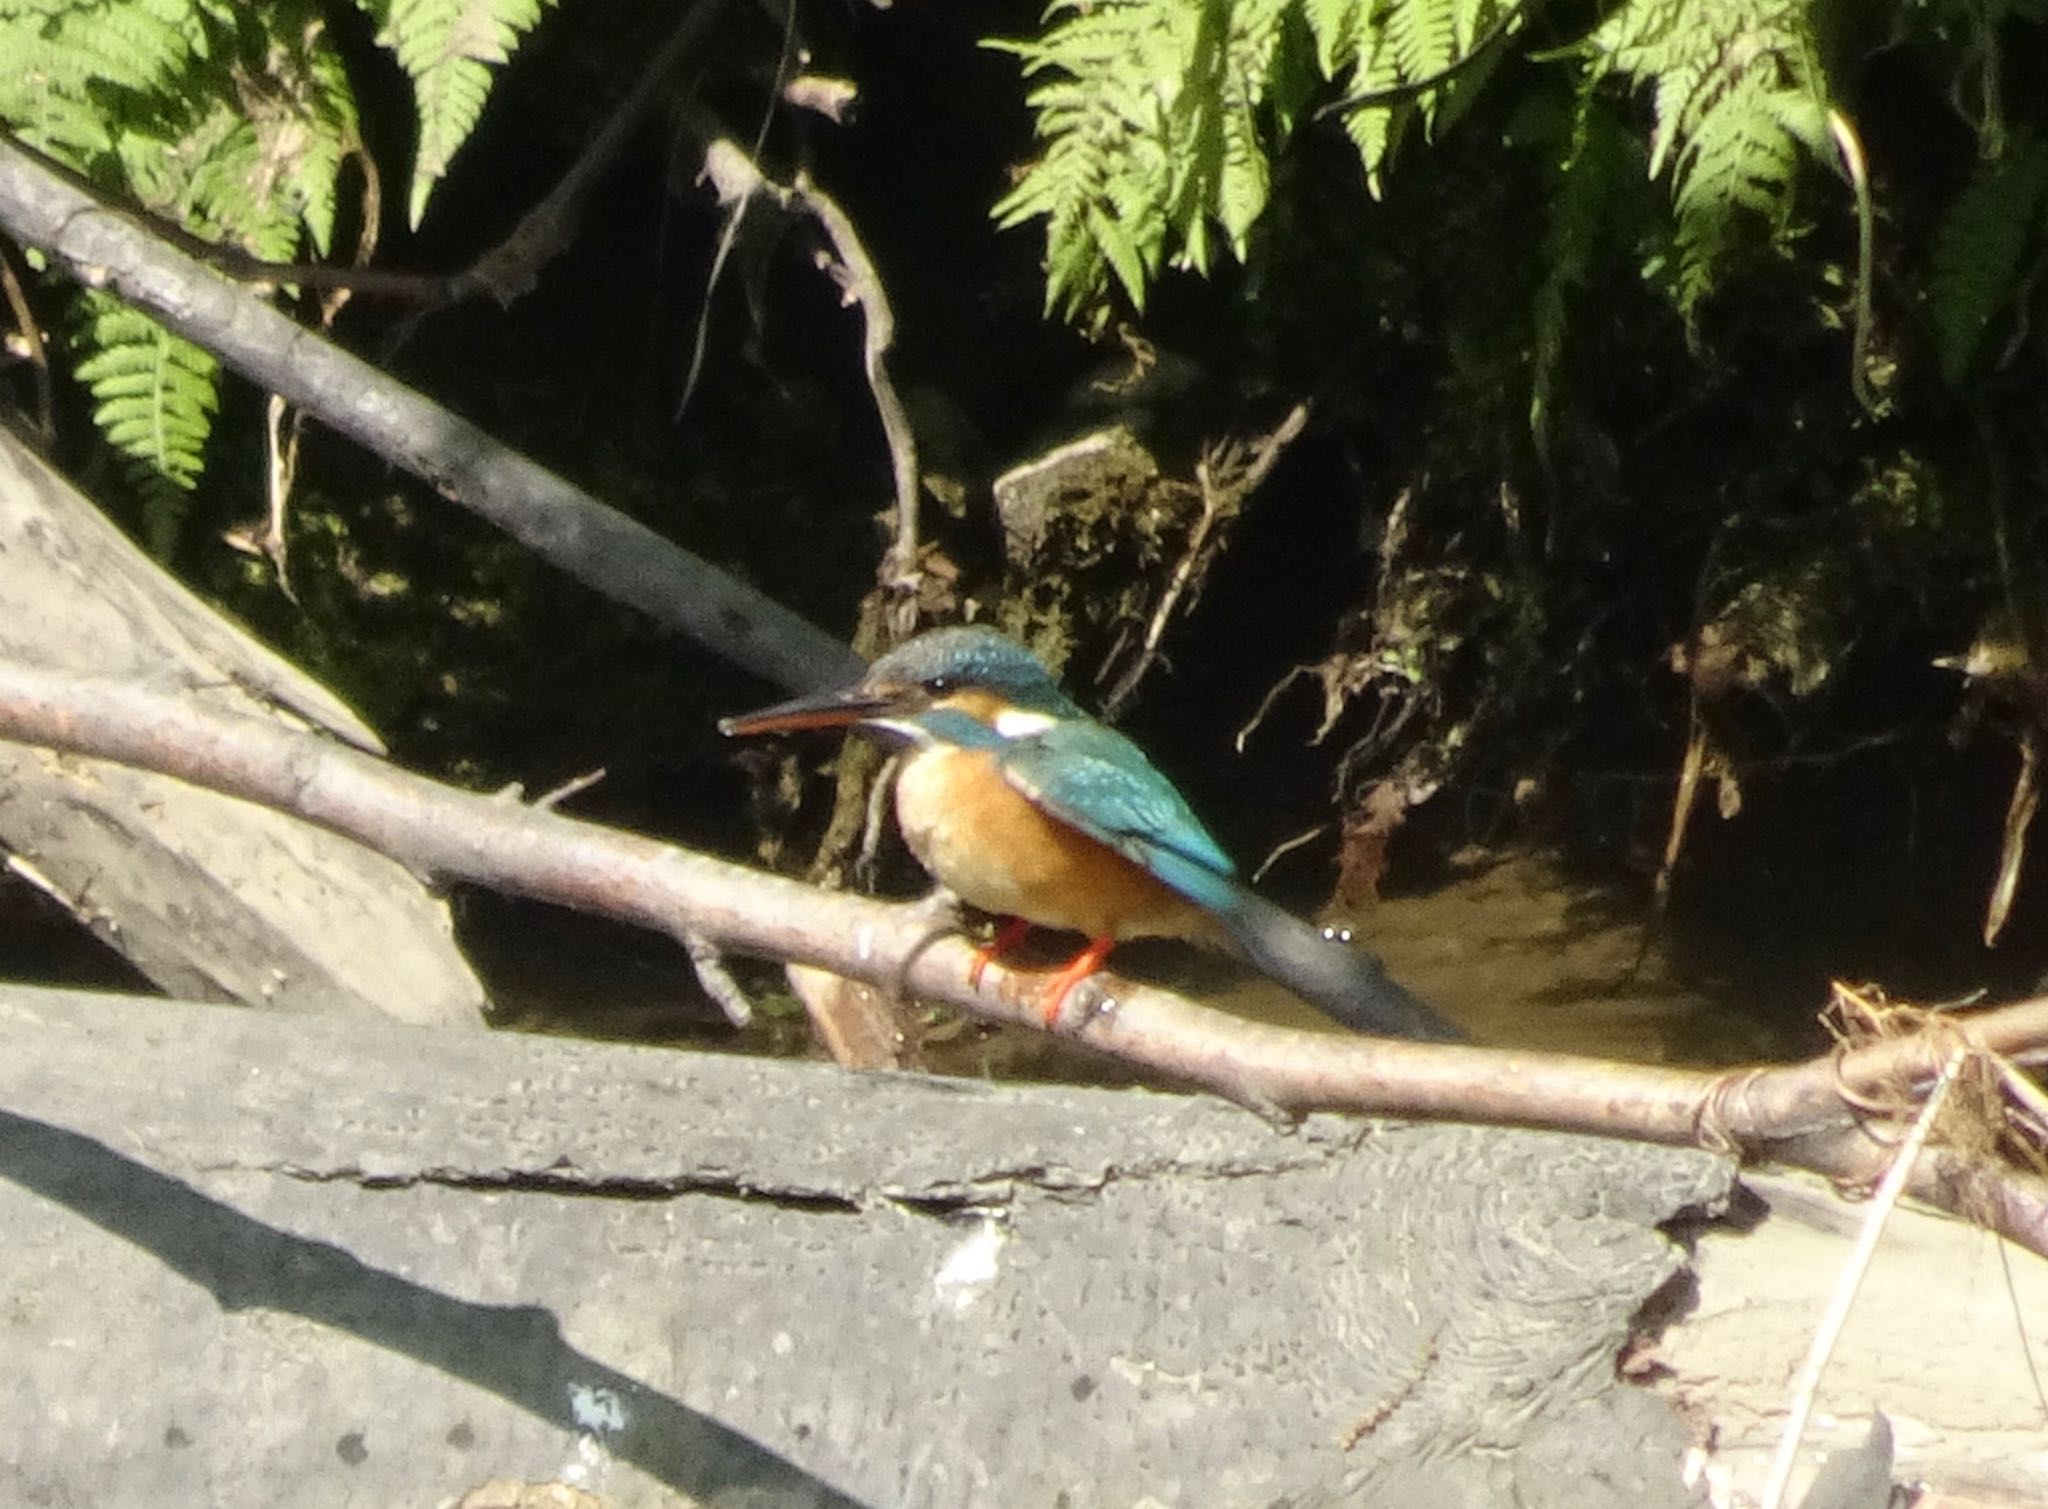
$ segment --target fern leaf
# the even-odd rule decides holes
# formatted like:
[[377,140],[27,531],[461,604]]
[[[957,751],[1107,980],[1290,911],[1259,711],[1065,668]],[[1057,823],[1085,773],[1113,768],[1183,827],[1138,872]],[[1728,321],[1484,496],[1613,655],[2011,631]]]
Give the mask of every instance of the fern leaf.
[[288,261],[296,253],[302,223],[323,248],[333,219],[333,186],[343,149],[355,140],[355,112],[338,56],[328,44],[315,0],[277,0],[255,7],[224,0],[0,0],[0,55],[14,65],[0,73],[0,119],[64,161],[210,239],[227,239],[261,255]]
[[322,258],[332,253],[337,187],[343,158],[360,146],[359,120],[347,74],[315,0],[272,0],[264,27],[245,34],[241,59],[234,71],[238,103],[250,129],[239,171],[252,198],[267,207],[265,241],[281,249],[260,253],[284,261],[296,255],[300,227]]
[[1004,228],[1039,218],[1046,222],[1047,312],[1100,327],[1113,286],[1133,307],[1142,309],[1149,285],[1166,263],[1204,273],[1213,265],[1215,234],[1240,258],[1270,193],[1267,131],[1298,108],[1306,90],[1290,81],[1286,100],[1269,109],[1275,79],[1301,60],[1285,48],[1296,0],[1055,0],[1050,28],[1041,39],[987,43],[1018,57],[1034,87],[1028,97],[1045,151],[992,213]]
[[1489,0],[1453,0],[1450,13],[1450,23],[1453,42],[1453,61],[1470,53],[1498,18],[1500,7]]
[[494,81],[493,68],[509,61],[523,34],[531,30],[555,0],[358,0],[358,4],[379,23],[378,42],[390,50],[414,86],[419,139],[408,203],[410,222],[417,226],[432,191],[475,126]]
[[1385,163],[1410,120],[1420,119],[1432,131],[1440,124],[1442,108],[1478,82],[1477,73],[1464,73],[1461,67],[1479,46],[1518,23],[1518,6],[1499,0],[1361,0],[1353,5],[1332,0],[1304,0],[1301,13],[1315,39],[1317,58],[1332,79],[1347,69],[1346,94],[1361,97],[1412,87],[1413,98],[1362,104],[1346,113],[1345,127],[1360,155],[1371,193],[1380,195]]
[[[1287,27],[1293,8],[1288,0],[1239,0],[1228,8],[1229,24],[1221,79],[1220,166],[1211,211],[1230,239],[1233,254],[1240,260],[1245,258],[1250,230],[1265,209],[1270,195],[1270,164],[1261,124],[1261,111],[1281,78]],[[1283,108],[1274,123],[1283,134],[1291,123],[1293,109]]]
[[1945,215],[1933,238],[1929,303],[1942,375],[1952,385],[1963,381],[1998,310],[2014,294],[2016,278],[2031,241],[2039,234],[2043,201],[2048,195],[2048,144],[2024,131],[2014,132],[1999,158],[1977,162],[1969,181]]
[[1454,6],[1447,0],[1402,0],[1385,8],[1384,33],[1401,78],[1408,81],[1425,79],[1443,72],[1458,55]]
[[992,211],[999,226],[1009,227],[1042,217],[1046,222],[1047,312],[1097,324],[1106,317],[1105,303],[1112,275],[1133,306],[1142,310],[1147,287],[1166,246],[1169,208],[1177,186],[1167,166],[1170,108],[1179,96],[1200,15],[1193,7],[1150,0],[1107,0],[1090,8],[1076,0],[1057,0],[1051,14],[1059,18],[1042,39],[988,43],[1021,59],[1027,79],[1041,80],[1027,97],[1046,151]]
[[[1366,106],[1352,111],[1343,118],[1346,131],[1360,157],[1369,192],[1377,199],[1384,193],[1384,166],[1414,110],[1405,103]],[[1387,91],[1404,82],[1390,46],[1383,45],[1382,39],[1375,37],[1358,52],[1346,90],[1352,95]]]
[[75,59],[74,65],[101,87],[144,94],[164,88],[206,51],[208,38],[203,8],[191,0],[116,0],[103,6],[67,6],[43,34]]
[[94,420],[119,455],[145,501],[148,545],[162,558],[173,550],[187,499],[203,470],[203,453],[218,403],[218,365],[208,353],[108,295],[94,292],[85,298],[77,344],[91,353],[79,363],[76,375],[96,399]]
[[[324,31],[320,0],[92,0],[0,0],[0,122],[92,178],[210,239],[228,241],[267,258],[290,260],[307,231],[324,250],[332,229],[334,184],[343,150],[355,140],[355,115],[345,75]],[[217,399],[218,369],[204,352],[102,294],[87,294],[74,305],[76,376],[93,394],[95,421],[144,493],[151,547],[167,555],[189,493],[200,474]]]
[[1368,34],[1364,14],[1368,0],[1302,0],[1301,13],[1314,40],[1317,65],[1324,77],[1335,79],[1356,62],[1360,38]]
[[131,99],[169,90],[204,46],[206,34],[198,8],[187,0],[123,0],[88,8],[66,0],[0,0],[0,118],[32,143],[76,165],[111,151]]
[[1689,321],[1712,284],[1717,269],[1744,239],[1750,223],[1759,219],[1778,233],[1789,223],[1792,196],[1804,152],[1825,151],[1827,96],[1807,0],[1626,0],[1590,37],[1595,79],[1611,74],[1654,87],[1656,118],[1649,164],[1651,177],[1672,169],[1679,263],[1675,285],[1678,305]]

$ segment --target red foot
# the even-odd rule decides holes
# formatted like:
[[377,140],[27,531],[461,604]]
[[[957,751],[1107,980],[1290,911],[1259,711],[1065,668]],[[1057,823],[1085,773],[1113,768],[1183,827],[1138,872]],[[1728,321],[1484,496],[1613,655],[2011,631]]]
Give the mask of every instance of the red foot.
[[1076,984],[1100,970],[1114,946],[1115,938],[1105,936],[1095,938],[1062,969],[1048,985],[1045,994],[1044,1024],[1049,1029],[1055,1028],[1066,997]]
[[1031,930],[1032,924],[1023,918],[1009,917],[1001,921],[991,942],[975,951],[968,975],[970,988],[978,990],[987,965],[1013,950]]

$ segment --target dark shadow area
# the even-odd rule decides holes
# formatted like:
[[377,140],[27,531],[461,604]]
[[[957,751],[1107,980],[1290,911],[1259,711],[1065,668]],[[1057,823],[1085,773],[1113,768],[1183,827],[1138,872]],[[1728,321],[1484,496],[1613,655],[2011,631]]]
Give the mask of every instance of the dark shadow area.
[[156,987],[45,892],[12,872],[0,871],[0,974],[9,979],[82,989],[153,993]]
[[223,1311],[265,1308],[303,1316],[487,1389],[561,1431],[580,1432],[570,1408],[571,1388],[611,1390],[623,1404],[624,1428],[605,1439],[611,1453],[695,1499],[792,1509],[859,1504],[754,1440],[568,1346],[552,1310],[483,1305],[457,1299],[361,1261],[341,1248],[278,1230],[81,1134],[0,1110],[0,1175],[139,1247],[214,1296]]

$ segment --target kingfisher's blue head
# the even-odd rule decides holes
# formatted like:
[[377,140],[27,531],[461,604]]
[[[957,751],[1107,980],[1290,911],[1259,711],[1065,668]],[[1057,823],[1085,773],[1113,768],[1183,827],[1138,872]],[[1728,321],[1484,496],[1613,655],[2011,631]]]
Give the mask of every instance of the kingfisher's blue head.
[[1084,717],[1083,711],[1060,692],[1049,671],[1029,650],[1003,634],[981,625],[936,629],[916,637],[875,661],[861,681],[849,688],[780,704],[751,714],[721,720],[720,729],[728,736],[863,724],[920,743],[984,743],[1028,736],[1064,719]]

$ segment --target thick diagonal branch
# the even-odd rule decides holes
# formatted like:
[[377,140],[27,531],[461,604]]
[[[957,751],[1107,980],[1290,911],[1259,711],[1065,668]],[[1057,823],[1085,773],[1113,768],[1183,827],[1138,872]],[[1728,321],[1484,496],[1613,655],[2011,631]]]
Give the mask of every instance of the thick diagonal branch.
[[106,286],[245,376],[436,487],[442,494],[511,535],[572,576],[783,687],[805,691],[845,681],[863,668],[851,651],[797,615],[497,441],[487,433],[285,316],[262,299],[174,248],[130,217],[107,207],[15,143],[0,141],[0,224],[25,244],[39,247],[84,282]]

